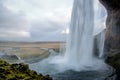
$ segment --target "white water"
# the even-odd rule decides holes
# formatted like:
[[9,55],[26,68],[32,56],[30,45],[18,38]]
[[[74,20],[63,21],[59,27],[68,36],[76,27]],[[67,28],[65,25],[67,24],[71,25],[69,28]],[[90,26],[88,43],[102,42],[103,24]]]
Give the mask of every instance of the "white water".
[[106,14],[107,14],[105,9],[102,4],[99,4],[101,3],[97,0],[94,0],[94,4],[95,2],[94,6],[94,10],[95,14],[93,15],[95,16],[94,20],[95,18],[94,23],[95,23],[94,28],[94,35],[97,40],[98,50],[99,54],[98,57],[101,58],[104,56],[103,51],[104,45],[105,35],[105,31],[106,25],[105,27],[106,18]]
[[[101,60],[96,58],[93,53],[93,46],[94,36],[98,34],[102,34],[98,37],[102,37],[98,39],[99,43],[98,41],[99,53],[100,53],[99,57],[101,57],[103,53],[102,52],[104,40],[103,42],[103,36],[104,34],[105,33],[100,33],[104,30],[104,28],[100,28],[100,26],[94,25],[94,19],[96,19],[97,18],[94,14],[94,10],[93,3],[94,5],[94,0],[74,0],[73,11],[72,10],[71,23],[69,29],[69,37],[67,43],[66,49],[66,53],[65,53],[64,57],[60,56],[55,57],[51,62],[51,63],[60,65],[60,69],[62,67],[64,69],[70,69],[78,71],[83,70],[97,70],[103,68],[104,64],[105,63]],[[99,31],[95,33],[94,32],[94,28],[96,27],[94,26],[99,27],[95,29]],[[93,17],[95,16],[95,18]]]
[[[36,70],[41,72],[40,69],[40,67],[42,71],[46,71],[44,69],[45,67],[49,69],[47,72],[51,71],[53,72],[69,70],[81,71],[82,70],[95,70],[104,69],[105,65],[103,61],[95,57],[93,53],[93,44],[94,36],[99,34],[100,33],[105,29],[101,27],[96,25],[94,19],[95,21],[96,17],[94,14],[94,10],[93,3],[94,5],[94,0],[74,0],[73,9],[71,19],[71,23],[69,29],[69,37],[67,42],[66,51],[64,55],[55,56],[51,56],[47,59],[42,61],[43,62],[37,63],[30,65],[31,67],[32,68]],[[100,39],[98,39],[100,45],[99,46],[99,51],[101,51],[99,56],[103,55],[102,51],[101,50],[103,49],[103,45],[102,45],[104,41],[103,42],[103,37]],[[38,64],[40,65],[37,65]],[[35,66],[36,65],[38,66]]]
[[69,31],[69,37],[67,46],[67,50],[65,56],[65,57],[70,64],[74,66],[74,67],[78,69],[79,68],[84,65],[86,65],[91,64],[93,57],[93,39],[94,35],[93,37],[94,21],[94,17],[93,4],[93,0],[92,1],[90,0],[75,0],[74,3],[72,15],[71,20],[71,24],[69,29],[70,33]]

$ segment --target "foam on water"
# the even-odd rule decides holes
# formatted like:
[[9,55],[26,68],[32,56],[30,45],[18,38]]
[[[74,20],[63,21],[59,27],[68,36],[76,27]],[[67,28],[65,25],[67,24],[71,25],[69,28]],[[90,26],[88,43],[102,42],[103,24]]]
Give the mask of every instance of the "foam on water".
[[[101,26],[101,27],[94,24],[97,18],[94,14],[94,7],[93,5],[95,0],[74,0],[73,9],[71,19],[71,23],[69,29],[68,42],[67,40],[66,53],[65,51],[64,55],[55,56],[51,56],[47,59],[42,61],[42,62],[36,64],[44,65],[44,64],[49,65],[51,65],[48,67],[52,69],[49,69],[51,70],[53,69],[62,72],[60,71],[73,70],[77,71],[90,70],[96,70],[103,69],[105,66],[104,61],[94,56],[93,51],[93,46],[94,36],[102,32],[105,28]],[[103,54],[101,50],[103,49],[103,36],[101,36],[99,43],[98,42],[99,46],[100,56],[104,55]],[[34,65],[36,65],[35,64],[31,64]],[[38,68],[39,69],[40,65]],[[53,67],[50,67],[51,66]]]
[[[71,23],[69,29],[69,37],[67,43],[66,52],[64,56],[65,57],[62,57],[58,56],[54,58],[51,62],[51,63],[55,63],[66,69],[70,69],[78,71],[83,70],[96,70],[102,68],[103,68],[104,62],[101,60],[96,58],[93,53],[93,48],[94,34],[96,35],[98,35],[94,33],[94,10],[93,3],[94,5],[94,0],[74,0],[73,10],[72,12]],[[96,30],[98,29],[100,30],[98,27]],[[102,43],[103,42],[99,43],[102,44]],[[102,27],[102,29],[101,32],[103,29]],[[103,46],[102,47],[103,49]],[[101,50],[101,47],[100,48]]]

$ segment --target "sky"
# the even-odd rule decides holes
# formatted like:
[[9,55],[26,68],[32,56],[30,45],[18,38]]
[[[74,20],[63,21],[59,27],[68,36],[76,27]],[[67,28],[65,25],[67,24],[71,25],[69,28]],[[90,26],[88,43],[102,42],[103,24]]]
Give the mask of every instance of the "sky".
[[0,0],[0,40],[3,41],[65,41],[66,39],[66,30],[69,26],[71,14],[73,4],[73,0]]

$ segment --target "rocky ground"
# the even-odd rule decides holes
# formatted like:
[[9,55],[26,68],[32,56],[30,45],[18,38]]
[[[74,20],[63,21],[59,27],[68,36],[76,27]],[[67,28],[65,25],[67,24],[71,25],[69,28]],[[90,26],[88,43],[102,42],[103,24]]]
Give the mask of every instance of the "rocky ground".
[[52,79],[49,75],[43,76],[42,74],[38,74],[34,71],[29,69],[29,66],[26,64],[21,63],[19,64],[10,64],[5,61],[1,60],[0,61],[0,80],[52,80]]

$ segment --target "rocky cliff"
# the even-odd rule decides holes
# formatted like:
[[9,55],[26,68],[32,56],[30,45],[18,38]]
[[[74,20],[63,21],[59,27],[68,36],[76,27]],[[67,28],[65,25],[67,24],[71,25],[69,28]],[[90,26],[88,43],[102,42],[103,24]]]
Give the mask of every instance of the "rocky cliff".
[[116,80],[120,80],[120,0],[99,0],[105,7],[107,11],[108,16],[107,19],[106,24],[107,28],[106,30],[105,45],[105,49],[104,47],[105,51],[105,54],[107,54],[106,63],[107,63],[112,66],[112,67],[116,69],[116,76],[117,74]]
[[106,53],[110,53],[112,51],[116,51],[114,52],[119,51],[120,47],[120,0],[100,0],[100,2],[104,5],[107,10],[108,15],[106,23],[107,28],[106,31],[107,29],[106,34],[105,47],[105,51]]

